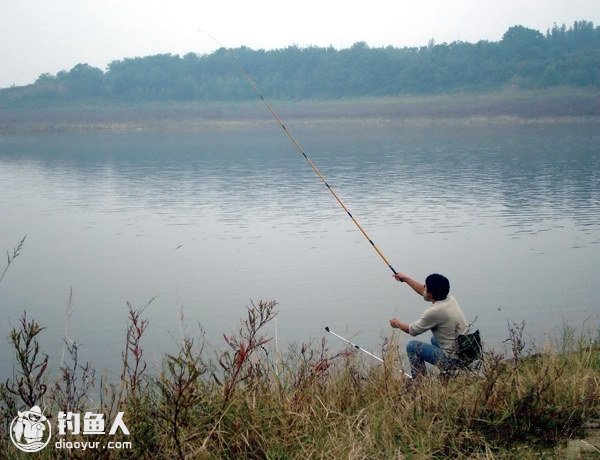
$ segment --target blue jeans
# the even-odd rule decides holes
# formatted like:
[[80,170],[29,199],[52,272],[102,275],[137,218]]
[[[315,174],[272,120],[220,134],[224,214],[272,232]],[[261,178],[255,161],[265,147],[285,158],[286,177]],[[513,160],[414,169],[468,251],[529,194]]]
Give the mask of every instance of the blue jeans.
[[444,366],[450,362],[434,337],[431,337],[431,345],[417,340],[412,340],[408,342],[406,348],[411,368],[411,373],[414,379],[425,374],[426,368],[425,362],[438,366]]

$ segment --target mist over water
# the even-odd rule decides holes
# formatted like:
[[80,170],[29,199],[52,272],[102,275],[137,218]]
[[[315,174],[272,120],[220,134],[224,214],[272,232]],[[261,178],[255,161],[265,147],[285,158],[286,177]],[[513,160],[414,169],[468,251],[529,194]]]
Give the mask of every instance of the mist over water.
[[[405,286],[399,283],[276,124],[243,127],[217,127],[191,132],[105,132],[16,135],[0,138],[0,250],[10,250],[27,234],[25,246],[0,285],[0,335],[6,338],[23,310],[47,328],[42,336],[54,370],[59,364],[69,291],[73,290],[73,313],[68,323],[68,336],[83,344],[80,355],[98,369],[117,370],[125,340],[127,301],[139,307],[154,299],[145,311],[151,323],[143,343],[150,368],[175,347],[184,330],[197,336],[200,323],[211,346],[223,348],[222,334],[234,331],[252,301],[277,299],[280,313],[271,328],[280,345],[322,338],[325,326],[374,351],[390,331],[388,319],[416,320],[427,305]],[[287,125],[331,185],[395,268],[421,280],[434,271],[445,274],[469,321],[474,321],[488,344],[502,350],[508,323],[525,321],[525,337],[540,346],[564,321],[578,328],[599,324],[600,206],[600,137],[597,124],[549,124],[404,127],[390,124],[348,122],[324,125],[293,123]],[[0,347],[0,375],[6,375],[12,367],[11,349]],[[328,336],[332,350],[344,345]]]

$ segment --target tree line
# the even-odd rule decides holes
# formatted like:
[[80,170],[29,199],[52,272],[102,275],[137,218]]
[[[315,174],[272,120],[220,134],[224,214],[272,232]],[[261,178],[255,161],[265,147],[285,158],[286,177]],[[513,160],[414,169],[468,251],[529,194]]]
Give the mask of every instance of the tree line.
[[461,91],[482,91],[514,86],[521,88],[545,88],[557,86],[600,88],[600,28],[589,21],[581,20],[568,27],[555,25],[544,34],[520,25],[510,27],[499,41],[459,42],[436,44],[432,39],[427,46],[406,48],[384,47],[374,48],[361,41],[349,48],[338,50],[331,47],[290,47],[273,50],[255,50],[245,47],[230,49],[222,48],[210,54],[201,55],[190,53],[182,55],[163,54],[112,61],[104,70],[80,63],[68,71],[42,75],[31,85],[0,90],[0,102],[6,105],[68,101],[92,102],[109,100],[135,102],[158,101],[226,101],[247,99],[257,97],[246,76],[251,77],[267,98],[295,99],[325,99],[392,96],[409,93],[426,94]]

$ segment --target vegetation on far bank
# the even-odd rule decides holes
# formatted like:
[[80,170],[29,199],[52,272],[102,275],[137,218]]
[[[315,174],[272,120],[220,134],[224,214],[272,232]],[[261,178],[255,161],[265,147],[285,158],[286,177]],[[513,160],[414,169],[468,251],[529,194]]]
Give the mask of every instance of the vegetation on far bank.
[[[80,343],[65,335],[65,353],[55,378],[48,366],[48,357],[40,347],[40,336],[46,329],[24,313],[8,338],[15,355],[15,374],[0,386],[0,450],[6,458],[27,458],[9,441],[10,424],[17,412],[38,405],[52,418],[61,411],[83,414],[87,411],[104,414],[109,422],[121,411],[130,434],[76,434],[70,430],[63,436],[53,433],[50,445],[36,456],[41,459],[68,458],[499,458],[563,457],[592,458],[600,453],[598,438],[583,439],[600,421],[600,354],[595,329],[577,331],[565,325],[562,335],[540,349],[524,342],[523,325],[510,325],[507,339],[512,353],[507,358],[487,349],[480,369],[442,380],[435,372],[417,385],[403,376],[398,344],[393,338],[380,344],[384,364],[374,363],[351,351],[330,352],[326,339],[294,345],[282,352],[274,348],[266,331],[276,314],[276,301],[261,302],[246,307],[246,317],[235,332],[224,335],[223,350],[208,351],[200,331],[182,337],[178,352],[163,357],[161,370],[149,371],[144,356],[144,333],[150,325],[144,317],[145,306],[138,308],[130,305],[124,330],[121,379],[115,383],[95,374],[92,364],[79,361]],[[72,446],[87,440],[99,441],[98,448],[82,451]],[[109,450],[108,441],[127,442],[126,448]],[[23,242],[9,255],[7,268],[18,255]],[[70,442],[72,448],[56,449],[55,442]]]
[[600,89],[600,28],[589,21],[581,20],[568,27],[555,24],[544,33],[518,25],[510,27],[499,42],[480,41],[476,43],[457,42],[437,44],[432,40],[427,46],[408,48],[383,47],[374,49],[362,41],[347,49],[292,46],[278,50],[226,49],[222,48],[208,55],[198,55],[191,52],[183,56],[167,54],[112,61],[105,70],[82,63],[53,75],[44,73],[31,85],[0,89],[0,108],[49,107],[67,103],[101,104],[106,101],[137,103],[143,102],[238,101],[254,99],[256,95],[247,77],[253,79],[267,98],[285,100],[335,100],[348,98],[393,97],[410,94],[426,95],[459,92],[497,91],[506,88],[535,89],[565,87]]

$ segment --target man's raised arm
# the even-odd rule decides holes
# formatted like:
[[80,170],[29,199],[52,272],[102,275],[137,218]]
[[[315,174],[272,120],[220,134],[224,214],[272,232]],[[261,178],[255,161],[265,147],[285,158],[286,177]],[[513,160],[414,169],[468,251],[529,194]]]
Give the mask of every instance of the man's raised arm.
[[394,278],[399,281],[404,282],[412,288],[419,295],[423,296],[425,289],[425,283],[419,282],[404,274],[399,272],[394,275]]

